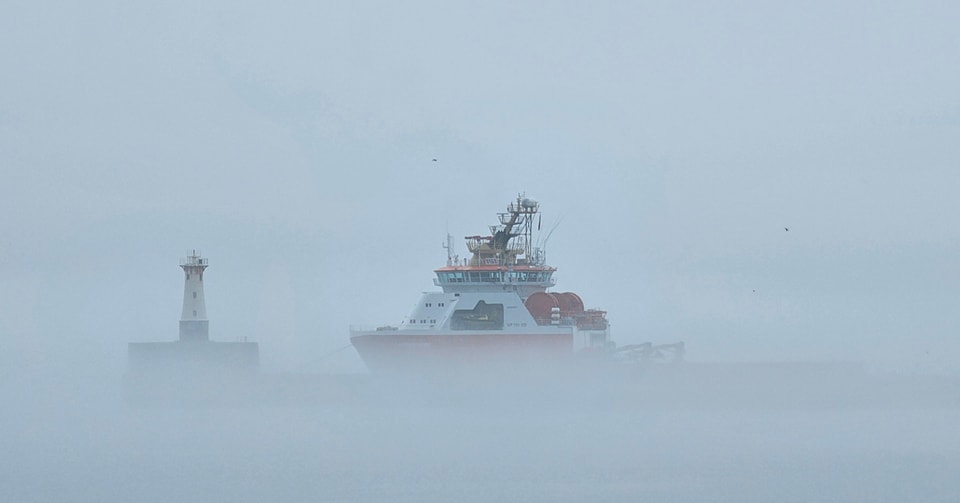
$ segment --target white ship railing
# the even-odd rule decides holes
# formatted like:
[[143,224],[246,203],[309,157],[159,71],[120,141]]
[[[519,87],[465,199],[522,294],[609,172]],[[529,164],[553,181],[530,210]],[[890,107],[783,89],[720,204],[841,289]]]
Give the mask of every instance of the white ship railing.
[[389,325],[381,325],[377,326],[369,325],[350,325],[349,329],[351,333],[356,332],[395,331],[399,330],[399,326]]

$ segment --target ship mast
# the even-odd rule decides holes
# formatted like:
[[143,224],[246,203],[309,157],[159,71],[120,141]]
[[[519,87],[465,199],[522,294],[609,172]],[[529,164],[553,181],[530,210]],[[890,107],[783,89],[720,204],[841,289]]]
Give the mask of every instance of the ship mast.
[[[532,237],[534,216],[538,213],[539,203],[531,198],[527,198],[522,194],[518,194],[516,201],[507,206],[507,212],[498,214],[501,225],[500,229],[490,229],[494,231],[493,242],[493,247],[515,257],[521,253],[525,259],[528,263],[532,258]],[[513,246],[510,246],[510,241],[515,238],[520,238],[515,240]]]
[[534,216],[538,213],[539,205],[536,201],[519,194],[515,202],[510,203],[505,213],[498,213],[499,224],[489,226],[490,236],[466,236],[468,249],[473,255],[470,261],[470,265],[493,265],[508,266],[526,264],[533,264],[538,261],[534,258],[532,246],[532,237]]
[[454,250],[453,236],[448,232],[446,236],[447,237],[446,242],[442,247],[447,250],[447,266],[451,266],[455,265],[459,262],[459,258],[456,254]]

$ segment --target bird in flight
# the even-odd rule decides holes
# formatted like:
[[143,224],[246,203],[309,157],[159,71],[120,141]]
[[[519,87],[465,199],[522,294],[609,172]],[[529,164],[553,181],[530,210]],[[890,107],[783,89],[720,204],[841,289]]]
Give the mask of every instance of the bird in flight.
[[789,230],[789,227],[784,227],[784,230],[787,232],[789,232],[790,228]]
[[437,162],[437,159],[436,158],[432,158],[433,163],[434,162]]

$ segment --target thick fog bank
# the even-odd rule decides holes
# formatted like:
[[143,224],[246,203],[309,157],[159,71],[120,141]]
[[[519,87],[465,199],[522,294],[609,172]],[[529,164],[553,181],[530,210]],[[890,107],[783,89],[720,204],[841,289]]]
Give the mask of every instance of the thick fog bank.
[[956,501],[960,496],[960,436],[955,434],[960,415],[956,394],[940,393],[936,405],[814,407],[721,403],[681,396],[692,389],[651,382],[647,391],[661,390],[676,401],[639,394],[594,395],[600,402],[581,399],[590,390],[571,388],[566,401],[515,401],[532,398],[528,390],[503,394],[511,400],[495,400],[489,395],[459,395],[429,395],[439,389],[412,389],[395,380],[392,387],[374,386],[370,380],[346,384],[361,392],[359,400],[296,405],[296,394],[288,403],[219,405],[156,403],[123,404],[120,383],[98,386],[81,382],[72,388],[62,381],[22,382],[3,388],[1,484],[9,501],[560,501],[649,499],[663,501]]

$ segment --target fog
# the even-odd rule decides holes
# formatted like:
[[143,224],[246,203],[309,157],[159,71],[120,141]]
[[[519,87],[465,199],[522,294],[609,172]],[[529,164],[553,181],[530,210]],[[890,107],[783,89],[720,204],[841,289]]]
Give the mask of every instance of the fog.
[[[960,412],[956,406],[957,386],[934,394],[931,400],[881,399],[864,403],[853,393],[849,402],[785,401],[726,395],[707,397],[693,389],[662,382],[653,387],[618,386],[620,393],[585,394],[593,389],[569,387],[566,397],[523,394],[505,386],[502,394],[442,393],[443,389],[362,383],[360,397],[285,401],[276,395],[249,402],[222,402],[223,387],[201,404],[151,399],[125,405],[109,393],[86,386],[21,387],[17,392],[5,391],[2,475],[5,498],[14,501],[457,501],[519,500],[523,501],[642,500],[671,501],[955,501],[960,494],[956,474],[960,466],[960,441],[954,431]],[[836,384],[824,381],[815,385],[819,393]]]
[[[9,2],[0,6],[0,321],[0,495],[10,501],[329,500],[720,500],[954,501],[958,499],[960,372],[957,193],[960,188],[960,37],[954,27],[959,8],[946,2],[769,5],[763,2],[521,3],[207,3]],[[481,387],[371,377],[349,342],[349,327],[399,323],[446,260],[445,238],[481,234],[518,192],[538,200],[550,238],[545,252],[560,291],[572,291],[607,314],[617,344],[685,342],[691,372],[678,377],[669,370],[518,387],[480,375]],[[196,248],[211,261],[204,285],[213,340],[259,342],[261,375],[199,385],[191,401],[130,393],[126,343],[176,340],[184,279],[177,262]],[[763,373],[769,363],[839,365],[843,373]]]

